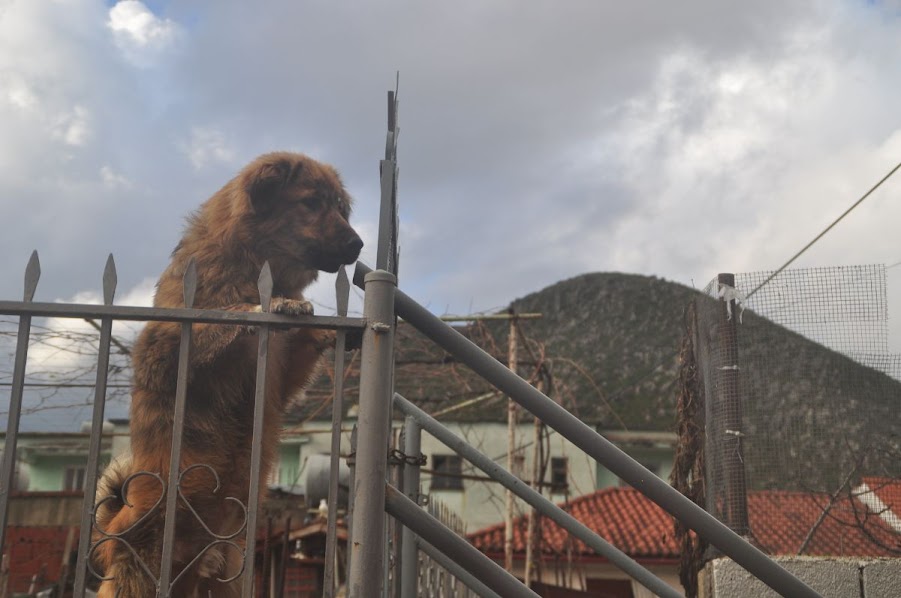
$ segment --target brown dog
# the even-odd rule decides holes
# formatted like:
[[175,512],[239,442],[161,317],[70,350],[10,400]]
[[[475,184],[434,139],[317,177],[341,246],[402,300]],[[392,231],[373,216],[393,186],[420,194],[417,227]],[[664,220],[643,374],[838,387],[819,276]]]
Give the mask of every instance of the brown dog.
[[[352,202],[334,169],[297,153],[271,153],[254,160],[189,218],[188,226],[157,286],[155,307],[183,307],[183,276],[190,258],[196,259],[198,279],[194,307],[259,312],[258,276],[265,261],[269,262],[274,282],[272,312],[297,315],[313,313],[301,292],[317,278],[317,270],[333,271],[356,260],[363,244],[348,222]],[[149,474],[132,477],[123,498],[123,484],[130,474],[148,471],[168,480],[180,328],[178,323],[150,322],[140,334],[133,351],[134,378],[131,411],[131,461],[116,461],[107,469],[98,489],[97,525],[105,534],[95,533],[95,559],[109,579],[101,585],[100,596],[131,598],[154,597],[159,573],[165,505],[161,483]],[[218,473],[220,486],[216,492],[213,474],[198,466],[182,476],[180,492],[212,532],[229,537],[240,530],[245,515],[227,496],[248,504],[257,342],[253,327],[194,323],[180,470],[205,463]],[[291,398],[308,383],[315,372],[321,353],[334,337],[330,332],[313,329],[274,330],[270,337],[260,479],[266,481],[275,457],[284,409]],[[240,553],[222,542],[204,550],[215,539],[179,499],[173,560],[174,596],[237,596],[240,581],[221,583],[240,572]],[[123,534],[120,539],[102,541],[110,534]],[[232,539],[240,545],[243,531]]]

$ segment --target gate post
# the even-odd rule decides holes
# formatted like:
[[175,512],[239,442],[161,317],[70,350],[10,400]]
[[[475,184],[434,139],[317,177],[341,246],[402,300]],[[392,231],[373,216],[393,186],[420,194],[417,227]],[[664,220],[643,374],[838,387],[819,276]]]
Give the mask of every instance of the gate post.
[[385,534],[385,488],[389,426],[392,406],[391,369],[393,349],[395,315],[394,311],[395,275],[383,270],[378,270],[365,275],[364,317],[367,322],[363,337],[361,360],[360,393],[355,479],[351,490],[354,495],[354,505],[350,543],[351,562],[348,580],[349,598],[365,598],[382,595],[382,582]]
[[735,293],[726,292],[735,288],[735,274],[720,273],[718,277],[718,293],[723,300],[718,321],[718,335],[714,362],[716,369],[715,412],[719,413],[721,420],[713,425],[718,437],[714,437],[714,445],[718,450],[715,459],[720,461],[725,489],[723,509],[724,523],[737,534],[746,537],[749,533],[746,480],[743,451],[742,408],[737,329],[739,308]]

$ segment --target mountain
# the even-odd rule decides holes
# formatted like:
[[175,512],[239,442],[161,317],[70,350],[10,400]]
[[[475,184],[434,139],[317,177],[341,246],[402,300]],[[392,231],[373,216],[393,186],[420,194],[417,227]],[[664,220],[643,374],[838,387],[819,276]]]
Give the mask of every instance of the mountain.
[[[519,329],[523,335],[518,348],[519,373],[527,378],[535,373],[535,361],[543,359],[551,375],[551,396],[588,423],[614,429],[672,430],[674,426],[675,387],[684,308],[697,293],[684,286],[654,277],[615,273],[593,273],[566,280],[512,302],[516,313],[541,313],[541,319],[520,320]],[[396,387],[399,392],[428,412],[439,412],[488,393],[493,389],[402,321],[396,336]],[[508,321],[493,321],[454,327],[507,365]],[[449,412],[443,419],[462,421],[506,421],[506,406],[501,396]],[[304,420],[329,401],[333,368],[330,362],[320,383],[308,391],[308,397],[295,416]],[[345,386],[349,401],[355,401],[358,380],[355,362]],[[331,409],[323,408],[316,417],[327,417]]]

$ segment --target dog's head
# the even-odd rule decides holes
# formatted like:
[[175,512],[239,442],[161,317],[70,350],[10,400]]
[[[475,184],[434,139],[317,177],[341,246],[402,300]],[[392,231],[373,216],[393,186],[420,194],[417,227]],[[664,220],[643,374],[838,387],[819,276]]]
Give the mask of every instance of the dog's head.
[[249,210],[246,216],[250,221],[255,244],[274,267],[322,270],[335,273],[341,265],[355,262],[364,243],[349,223],[352,201],[335,169],[301,154],[279,152],[263,155],[246,167],[239,177],[249,205]]

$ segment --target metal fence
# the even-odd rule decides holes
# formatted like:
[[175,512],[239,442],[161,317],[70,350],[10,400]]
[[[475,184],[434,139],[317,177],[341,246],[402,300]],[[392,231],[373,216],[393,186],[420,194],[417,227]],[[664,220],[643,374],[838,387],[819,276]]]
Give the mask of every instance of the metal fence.
[[[397,97],[389,92],[386,154],[380,165],[382,194],[377,271],[358,263],[353,282],[365,290],[363,318],[309,316],[290,318],[267,313],[236,313],[191,309],[196,274],[190,270],[185,277],[185,307],[178,310],[113,306],[115,271],[111,260],[104,278],[104,306],[36,303],[32,301],[39,276],[36,254],[27,268],[24,301],[0,301],[0,313],[20,317],[0,493],[0,511],[4,530],[21,408],[30,329],[35,316],[99,319],[101,332],[90,451],[78,555],[76,596],[83,595],[91,548],[93,501],[105,400],[111,325],[114,320],[161,320],[182,323],[170,473],[165,481],[152,471],[136,474],[154,476],[165,492],[165,512],[174,514],[181,475],[178,465],[193,323],[232,324],[238,322],[258,328],[258,346],[252,472],[259,472],[261,419],[269,333],[273,326],[331,328],[337,331],[336,373],[343,371],[344,334],[351,330],[363,330],[358,424],[352,448],[347,595],[356,598],[421,595],[419,551],[480,596],[534,596],[538,595],[420,506],[418,436],[423,428],[658,595],[672,597],[680,594],[520,480],[455,436],[392,390],[395,320],[400,317],[595,459],[783,595],[803,597],[818,595],[758,550],[554,402],[397,289],[397,224],[396,181]],[[227,545],[244,555],[243,596],[254,596],[253,570],[259,501],[259,476],[253,476],[242,530],[226,537],[211,535],[209,545]],[[162,546],[162,571],[152,576],[160,597],[171,595],[174,517],[167,517]],[[406,418],[400,471],[389,471],[392,403]],[[325,565],[325,596],[336,595],[334,517],[329,520]],[[338,447],[343,389],[336,388],[330,502],[336,504]],[[260,281],[260,304],[267,306],[272,283],[264,268]],[[342,313],[346,308],[347,284],[343,286],[338,303]],[[93,544],[123,540],[106,536]]]
[[[864,503],[866,494],[901,478],[901,432],[897,423],[901,399],[901,356],[888,354],[885,269],[880,265],[786,270],[755,291],[772,274],[768,272],[721,276],[706,288],[707,298],[697,300],[696,344],[699,376],[703,389],[706,430],[706,508],[740,534],[749,537],[767,552],[777,554],[884,556],[901,555],[894,530]],[[766,529],[783,518],[784,509],[792,509],[795,524],[805,531],[792,538],[776,537]],[[733,300],[732,313],[726,313],[723,295]]]

